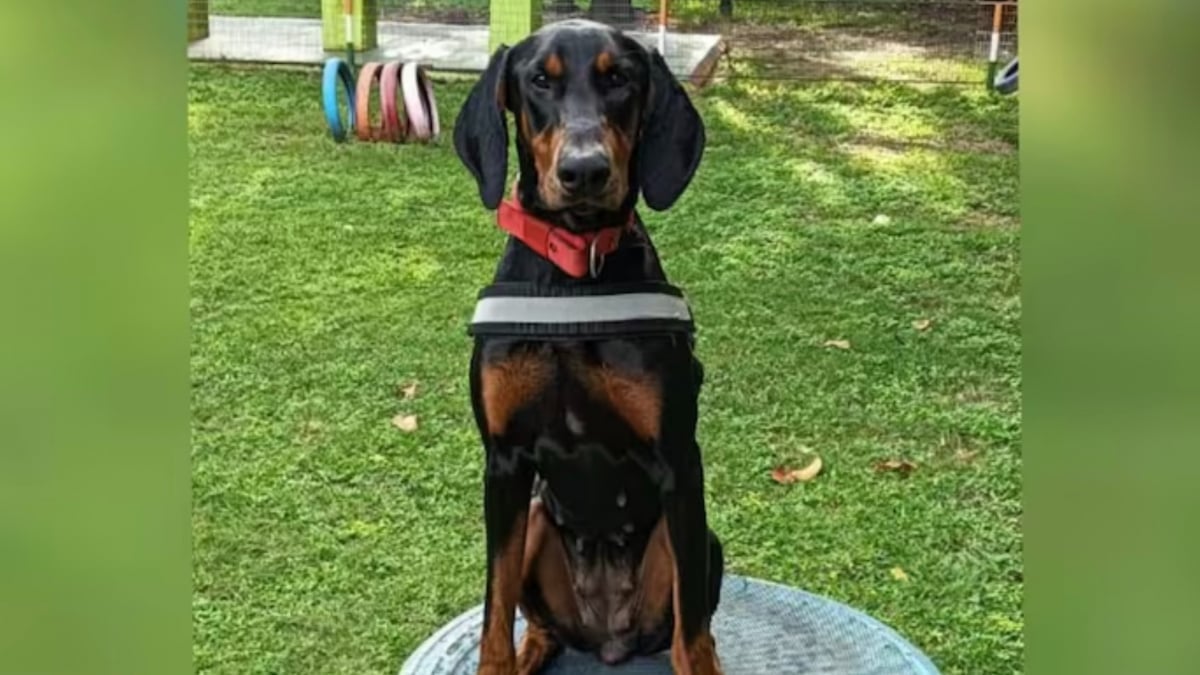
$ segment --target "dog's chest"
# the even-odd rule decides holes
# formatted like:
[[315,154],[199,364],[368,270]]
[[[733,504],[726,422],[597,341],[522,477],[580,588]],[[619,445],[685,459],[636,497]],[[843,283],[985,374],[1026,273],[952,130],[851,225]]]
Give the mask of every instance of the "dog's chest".
[[586,539],[602,539],[620,547],[631,535],[651,530],[661,513],[660,477],[667,469],[656,457],[652,447],[636,441],[613,420],[567,407],[556,422],[545,427],[533,443],[532,453],[537,472],[547,488],[543,496],[556,523]]
[[503,455],[518,454],[531,463],[553,495],[553,513],[561,526],[585,535],[619,542],[631,533],[649,532],[661,515],[660,494],[674,479],[655,442],[661,415],[661,378],[655,371],[655,359],[670,341],[646,339],[575,342],[516,341],[490,344],[483,355],[484,368],[504,368],[506,373],[529,373],[507,391],[523,391],[523,404],[515,408],[496,453]]

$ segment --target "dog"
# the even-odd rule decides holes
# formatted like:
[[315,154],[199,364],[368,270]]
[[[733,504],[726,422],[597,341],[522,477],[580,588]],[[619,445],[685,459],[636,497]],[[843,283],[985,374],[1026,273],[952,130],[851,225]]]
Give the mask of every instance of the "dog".
[[[694,355],[689,312],[667,281],[657,253],[634,207],[640,198],[653,210],[669,209],[689,184],[705,150],[705,131],[700,115],[661,57],[618,30],[580,19],[545,26],[515,45],[498,47],[461,109],[454,130],[455,151],[475,179],[484,207],[498,210],[499,225],[511,233],[493,279],[476,308],[470,375],[471,404],[485,451],[484,503],[487,576],[479,675],[533,674],[565,647],[592,653],[609,665],[668,649],[675,674],[718,675],[722,672],[709,625],[718,603],[724,563],[721,543],[707,525],[701,452],[695,436],[703,368]],[[506,201],[510,114],[514,124],[519,174]],[[529,625],[517,650],[513,643],[514,612],[519,606]]]

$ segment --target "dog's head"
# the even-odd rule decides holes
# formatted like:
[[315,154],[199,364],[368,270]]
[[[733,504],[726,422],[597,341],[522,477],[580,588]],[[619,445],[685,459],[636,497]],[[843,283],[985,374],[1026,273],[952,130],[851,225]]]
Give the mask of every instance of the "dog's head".
[[484,205],[496,209],[505,192],[508,144],[507,111],[514,116],[521,176],[519,188],[522,203],[578,229],[610,225],[629,214],[640,192],[648,206],[659,211],[671,206],[688,185],[702,156],[705,140],[703,123],[684,90],[670,72],[662,57],[615,29],[593,22],[574,20],[548,25],[511,48],[501,47],[492,55],[487,70],[471,92],[458,117],[454,134],[457,153],[476,179]]

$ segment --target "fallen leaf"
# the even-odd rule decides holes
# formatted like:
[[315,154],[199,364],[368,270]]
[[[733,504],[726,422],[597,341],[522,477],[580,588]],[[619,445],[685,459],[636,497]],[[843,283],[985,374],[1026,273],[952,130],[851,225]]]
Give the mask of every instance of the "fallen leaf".
[[905,571],[901,567],[898,566],[891,568],[890,573],[893,579],[897,581],[905,582],[909,581],[909,577]]
[[905,477],[918,467],[913,462],[902,459],[889,459],[876,462],[873,467],[878,472],[896,472]]
[[928,329],[932,324],[932,319],[924,318],[914,321],[911,326],[918,331],[924,331]]
[[400,395],[403,400],[412,400],[416,395],[418,386],[416,382],[414,382],[400,389]]
[[782,484],[790,484],[798,482],[806,482],[812,480],[821,470],[823,465],[820,456],[814,456],[813,460],[806,466],[802,468],[790,468],[783,466],[776,467],[771,473],[771,478],[776,482]]
[[957,450],[954,456],[955,461],[962,463],[968,463],[975,459],[979,455],[979,450]]
[[845,350],[851,349],[851,344],[848,340],[840,339],[835,339],[833,340],[828,340],[823,343],[823,346],[828,347],[832,347]]
[[408,415],[401,413],[395,416],[392,420],[392,425],[404,432],[413,432],[417,430],[418,426],[417,415]]

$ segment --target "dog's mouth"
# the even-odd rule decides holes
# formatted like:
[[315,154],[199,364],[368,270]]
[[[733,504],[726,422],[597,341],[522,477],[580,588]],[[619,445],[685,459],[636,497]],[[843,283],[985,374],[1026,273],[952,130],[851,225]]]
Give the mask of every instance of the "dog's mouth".
[[616,209],[606,209],[591,205],[571,207],[557,212],[560,220],[568,229],[577,232],[587,232],[619,225]]
[[560,199],[552,210],[580,220],[593,220],[614,214],[619,211],[626,195],[615,187],[593,196]]
[[616,666],[628,660],[633,654],[634,648],[633,641],[627,637],[613,637],[601,645],[597,655],[602,662],[609,666]]
[[573,215],[584,217],[590,217],[595,215],[602,210],[597,206],[589,203],[567,206],[566,211]]
[[570,193],[554,177],[539,177],[537,195],[542,207],[549,211],[574,214],[578,216],[590,216],[608,212],[618,211],[628,195],[624,181],[613,177],[601,188],[591,193]]
[[625,195],[614,186],[591,195],[574,196],[561,193],[561,197],[549,201],[556,201],[560,210],[581,213],[586,213],[617,209]]

